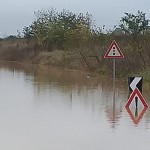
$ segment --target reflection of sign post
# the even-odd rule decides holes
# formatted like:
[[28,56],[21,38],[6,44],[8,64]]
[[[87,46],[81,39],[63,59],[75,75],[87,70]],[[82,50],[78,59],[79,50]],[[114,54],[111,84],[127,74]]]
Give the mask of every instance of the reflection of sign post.
[[126,109],[129,115],[134,123],[134,124],[138,124],[143,117],[145,113],[148,108],[146,107],[143,108],[140,114],[138,114],[138,108],[135,108],[135,117],[134,115],[129,107],[126,108]]

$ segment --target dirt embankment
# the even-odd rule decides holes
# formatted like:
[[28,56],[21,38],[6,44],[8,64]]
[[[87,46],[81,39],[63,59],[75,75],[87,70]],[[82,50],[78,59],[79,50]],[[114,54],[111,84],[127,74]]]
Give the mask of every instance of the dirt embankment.
[[[50,65],[57,66],[70,69],[83,70],[89,71],[93,73],[108,74],[112,74],[112,60],[110,59],[104,59],[104,53],[105,55],[107,49],[110,44],[110,41],[102,45],[104,46],[98,46],[90,49],[88,48],[84,49],[64,50],[53,49],[52,51],[45,50],[41,45],[41,47],[33,40],[28,41],[24,39],[16,39],[14,40],[6,40],[0,41],[0,60],[15,61],[22,62],[26,62],[35,64]],[[127,44],[126,39],[121,39],[120,41],[118,40],[119,45],[125,57],[125,58],[120,60],[116,60],[116,75],[119,76],[128,76],[133,74],[137,74],[138,75],[138,77],[141,72],[145,75],[146,73],[147,78],[150,78],[150,73],[149,69],[150,63],[150,54],[148,44],[150,43],[146,43],[140,50],[141,51],[136,51],[132,49],[130,44]]]
[[89,70],[95,70],[97,66],[98,68],[98,62],[96,58],[90,57],[85,58],[82,54],[77,51],[70,51],[56,50],[49,52],[37,46],[37,44],[31,41],[32,42],[28,42],[24,40],[19,40],[21,39],[13,41],[4,41],[0,42],[0,60],[17,61],[22,62],[26,62],[35,64],[50,65],[58,66],[68,68],[74,69]]

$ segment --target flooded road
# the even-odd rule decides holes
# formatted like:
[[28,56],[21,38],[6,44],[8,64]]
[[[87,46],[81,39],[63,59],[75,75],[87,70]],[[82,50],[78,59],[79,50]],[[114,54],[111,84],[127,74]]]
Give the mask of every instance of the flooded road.
[[[141,108],[128,110],[125,107],[128,97],[128,87],[126,79],[122,80],[120,79],[116,79],[115,99],[114,97],[113,86],[111,77],[101,76],[97,77],[93,75],[77,71],[72,71],[43,66],[22,65],[20,64],[10,63],[6,64],[1,62],[0,65],[0,140],[0,148],[3,150],[134,150],[148,150],[150,147],[150,113],[149,108],[145,110]],[[144,88],[143,95],[149,105],[149,86]]]

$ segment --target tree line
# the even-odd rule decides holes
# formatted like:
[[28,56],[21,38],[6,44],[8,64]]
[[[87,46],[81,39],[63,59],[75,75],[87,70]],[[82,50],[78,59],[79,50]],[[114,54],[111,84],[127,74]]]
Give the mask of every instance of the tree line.
[[[106,50],[112,41],[112,40],[116,40],[119,44],[123,51],[126,56],[124,60],[120,62],[120,71],[123,65],[125,71],[133,70],[133,68],[144,68],[150,65],[150,33],[149,19],[146,18],[146,13],[139,11],[135,14],[125,12],[124,16],[120,20],[119,26],[114,29],[104,33],[102,29],[106,26],[100,27],[96,26],[93,19],[92,15],[88,13],[85,14],[81,13],[74,13],[70,11],[66,10],[58,11],[52,8],[48,10],[40,10],[34,13],[35,15],[35,19],[30,25],[23,28],[23,36],[22,38],[18,32],[18,36],[10,36],[5,39],[24,39],[30,41],[34,41],[37,45],[36,50],[38,49],[46,51],[50,51],[59,50],[65,51],[70,54],[76,52],[80,54],[87,65],[88,56],[96,59],[97,63],[103,65],[110,62],[108,62],[102,59]],[[132,63],[132,68],[130,67]]]
[[95,34],[94,33],[92,29],[92,16],[88,13],[84,14],[82,13],[76,14],[67,10],[62,10],[64,11],[59,12],[54,9],[51,9],[46,11],[42,10],[35,12],[36,19],[30,26],[24,27],[23,31],[24,37],[25,38],[29,39],[35,37],[39,45],[43,46],[44,48],[48,50],[59,49],[63,50],[69,48],[70,49],[78,47],[85,44],[91,35],[91,34]]
[[[100,27],[96,27],[93,22],[94,22],[91,14],[87,13],[85,14],[81,13],[77,14],[67,10],[60,11],[60,12],[55,9],[50,8],[52,9],[46,10],[40,10],[36,12],[35,13],[36,18],[32,23],[32,24],[26,27],[24,27],[23,32],[24,38],[30,39],[31,38],[36,38],[39,45],[41,45],[48,49],[53,50],[53,48],[63,49],[68,48],[74,48],[82,46],[88,44],[89,40],[95,39],[96,41],[96,37],[102,36],[103,33]],[[146,14],[138,10],[137,14],[127,13],[125,13],[125,16],[121,18],[119,28],[121,32],[121,34],[129,35],[131,37],[130,40],[134,39],[135,40],[137,39],[139,35],[144,35],[147,30],[149,30],[149,21],[150,20],[146,19]],[[112,33],[112,35],[115,31],[114,29],[114,31],[104,34],[108,34]]]

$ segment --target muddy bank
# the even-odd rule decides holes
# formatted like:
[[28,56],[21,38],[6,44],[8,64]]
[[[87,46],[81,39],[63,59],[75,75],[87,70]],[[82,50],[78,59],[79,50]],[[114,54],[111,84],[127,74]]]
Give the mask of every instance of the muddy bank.
[[41,47],[37,46],[37,44],[31,41],[30,42],[23,40],[19,40],[17,41],[4,41],[0,42],[0,60],[14,61],[21,62],[26,62],[34,64],[47,65],[51,65],[65,68],[81,70],[86,70],[94,72],[100,68],[100,60],[97,55],[93,54],[95,55],[86,52],[82,52],[77,50],[67,51],[55,49],[54,51],[47,51],[45,50]]
[[[13,61],[24,62],[36,64],[45,65],[51,65],[61,67],[66,67],[70,69],[82,69],[86,70],[89,69],[85,62],[80,55],[76,54],[75,53],[76,57],[73,57],[74,54],[71,54],[71,56],[66,52],[60,50],[56,50],[51,52],[43,52],[39,51],[39,52],[35,54],[36,53],[32,50],[28,49],[13,49],[13,48],[10,50],[4,50],[6,51],[1,50],[0,53],[0,59],[2,60]],[[90,63],[90,60],[88,60],[88,63]]]
[[[76,49],[62,50],[54,49],[53,51],[49,51],[45,49],[41,46],[37,45],[37,42],[30,40],[29,41],[24,39],[16,39],[14,40],[6,40],[0,41],[0,60],[12,61],[29,63],[33,64],[48,65],[71,69],[88,71],[94,73],[109,75],[112,75],[112,69],[113,63],[112,59],[104,59],[104,55],[110,43],[110,42],[107,43],[103,46],[99,47],[95,47],[95,49]],[[140,53],[134,53],[136,52],[130,50],[130,45],[125,45],[125,41],[124,39],[123,41],[124,43],[118,42],[125,57],[124,59],[117,59],[116,62],[116,77],[137,76],[143,76],[148,80],[150,80],[150,72],[149,67],[150,63],[149,58],[146,54],[147,54],[145,49],[145,56],[144,53],[141,57]]]

